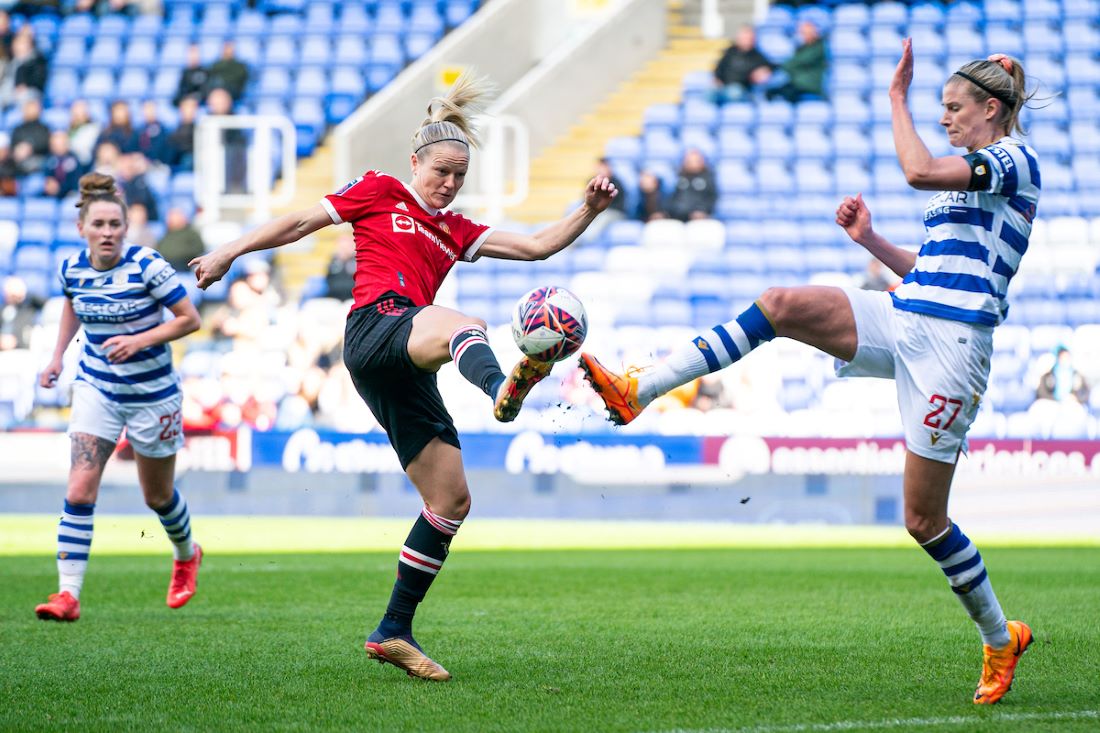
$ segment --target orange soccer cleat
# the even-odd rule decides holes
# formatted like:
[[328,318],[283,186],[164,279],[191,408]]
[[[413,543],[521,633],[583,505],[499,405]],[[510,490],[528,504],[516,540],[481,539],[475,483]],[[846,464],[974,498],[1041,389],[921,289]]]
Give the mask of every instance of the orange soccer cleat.
[[554,364],[536,361],[525,356],[517,363],[500,388],[494,406],[494,415],[499,422],[509,422],[515,419],[521,409],[523,401],[532,388],[549,374]]
[[580,354],[580,365],[586,378],[603,402],[608,412],[610,421],[619,425],[625,425],[637,417],[644,409],[638,398],[638,379],[629,372],[625,375],[620,375],[607,369],[591,354]]
[[405,671],[409,676],[432,681],[447,681],[451,679],[450,673],[440,665],[425,655],[420,647],[411,636],[397,636],[384,639],[375,639],[379,635],[375,632],[365,644],[365,649],[369,657],[383,663],[389,663]]
[[973,699],[975,704],[993,704],[999,701],[1011,688],[1016,667],[1021,657],[1033,640],[1033,635],[1028,625],[1020,621],[1008,621],[1007,625],[1010,636],[1010,643],[1002,649],[994,649],[987,645],[983,645],[983,668],[981,678]]
[[184,561],[175,560],[173,564],[173,570],[167,595],[167,605],[173,609],[182,607],[192,598],[196,591],[198,571],[202,561],[203,552],[200,546],[195,542],[194,547],[194,554],[190,560]]
[[80,601],[67,590],[48,595],[48,602],[36,605],[35,612],[39,619],[70,622],[80,619]]

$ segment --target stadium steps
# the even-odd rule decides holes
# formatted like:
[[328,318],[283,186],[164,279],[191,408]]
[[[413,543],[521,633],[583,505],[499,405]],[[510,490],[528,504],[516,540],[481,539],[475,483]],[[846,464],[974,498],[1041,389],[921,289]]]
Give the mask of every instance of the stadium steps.
[[[340,229],[336,227],[327,227],[310,236],[311,246],[291,246],[278,250],[275,257],[276,269],[284,295],[291,300],[297,300],[308,278],[326,273]],[[287,206],[277,209],[273,212],[276,216],[313,206],[325,195],[333,191],[332,172],[334,167],[331,135],[306,159],[298,161],[296,194]],[[278,196],[283,184],[280,180],[274,195]]]
[[560,217],[570,203],[578,199],[583,185],[591,175],[596,160],[601,157],[607,141],[614,137],[640,134],[644,112],[650,105],[679,102],[684,75],[691,72],[712,69],[728,43],[726,39],[705,39],[697,25],[683,23],[684,3],[670,1],[667,12],[668,40],[664,49],[653,59],[637,70],[632,77],[591,112],[585,115],[531,162],[528,198],[525,202],[508,210],[506,215],[512,220],[533,223],[551,221]]

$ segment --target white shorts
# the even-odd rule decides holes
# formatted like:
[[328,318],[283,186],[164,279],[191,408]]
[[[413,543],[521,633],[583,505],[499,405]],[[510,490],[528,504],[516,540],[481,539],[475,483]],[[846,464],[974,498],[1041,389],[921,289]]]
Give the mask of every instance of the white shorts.
[[125,404],[113,402],[93,386],[81,380],[73,382],[72,395],[72,412],[68,434],[81,433],[91,434],[114,443],[118,442],[124,428],[128,439],[137,453],[143,456],[155,458],[165,457],[176,454],[184,444],[181,413],[182,393],[156,403],[148,404]]
[[939,462],[954,463],[960,450],[967,451],[966,433],[977,415],[981,399],[987,386],[992,350],[992,328],[895,309],[890,293],[844,288],[853,309],[858,337],[857,353],[851,362],[837,361],[836,375],[843,377],[869,377],[892,378],[897,382],[898,400],[907,449],[918,455]]

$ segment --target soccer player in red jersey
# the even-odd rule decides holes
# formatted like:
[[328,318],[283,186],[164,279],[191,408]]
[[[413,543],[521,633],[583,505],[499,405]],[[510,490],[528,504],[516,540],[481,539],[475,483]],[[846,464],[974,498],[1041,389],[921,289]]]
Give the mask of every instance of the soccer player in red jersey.
[[529,261],[545,259],[569,246],[611,202],[618,192],[607,177],[594,177],[586,186],[583,203],[569,215],[531,235],[500,231],[444,210],[461,190],[470,162],[470,148],[478,143],[470,121],[488,94],[483,83],[463,74],[444,97],[435,97],[412,139],[411,184],[378,171],[369,171],[308,209],[284,215],[191,262],[201,289],[222,278],[236,258],[246,253],[288,244],[324,227],[345,222],[352,223],[357,262],[352,308],[346,324],[344,358],[357,390],[385,430],[409,478],[426,502],[400,553],[396,583],[384,617],[365,643],[368,655],[423,679],[448,680],[451,674],[425,655],[412,636],[412,617],[447,556],[450,542],[471,508],[457,431],[438,391],[435,372],[452,359],[463,376],[493,399],[496,419],[512,421],[531,387],[549,373],[551,366],[523,358],[506,378],[491,351],[482,319],[432,304],[442,281],[458,259],[473,261],[482,256]]

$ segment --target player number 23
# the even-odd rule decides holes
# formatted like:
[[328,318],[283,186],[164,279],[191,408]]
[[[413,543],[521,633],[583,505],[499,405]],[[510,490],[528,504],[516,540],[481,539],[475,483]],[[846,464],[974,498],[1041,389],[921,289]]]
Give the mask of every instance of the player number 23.
[[[929,403],[933,409],[928,413],[923,421],[925,425],[935,429],[940,429],[945,430],[949,429],[957,417],[963,403],[960,399],[948,398],[938,394],[934,394],[929,399]],[[950,405],[951,409],[950,415],[944,423],[941,416]]]
[[170,414],[160,415],[159,422],[163,427],[160,434],[160,440],[164,441],[176,438],[181,432],[181,412],[177,410]]

